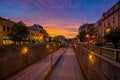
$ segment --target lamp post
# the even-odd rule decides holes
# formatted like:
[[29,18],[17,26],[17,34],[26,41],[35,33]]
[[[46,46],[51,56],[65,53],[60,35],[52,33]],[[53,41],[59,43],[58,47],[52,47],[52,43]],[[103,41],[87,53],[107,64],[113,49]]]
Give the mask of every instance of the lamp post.
[[88,42],[90,41],[88,40],[90,36],[89,34],[86,35],[87,41]]
[[53,67],[52,62],[52,48],[50,54],[51,52],[51,67]]
[[106,31],[107,34],[110,33],[110,28],[107,28]]
[[25,56],[25,59],[27,65],[28,63],[28,47],[23,47],[21,51],[21,54]]
[[[50,51],[51,59],[50,57],[51,64],[51,68],[52,66],[52,48]],[[46,48],[47,47],[48,50],[50,46],[47,44]]]

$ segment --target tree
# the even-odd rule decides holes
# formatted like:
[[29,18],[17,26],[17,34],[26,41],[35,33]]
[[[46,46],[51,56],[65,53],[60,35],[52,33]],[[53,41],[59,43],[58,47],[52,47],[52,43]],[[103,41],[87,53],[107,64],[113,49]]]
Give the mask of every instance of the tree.
[[110,42],[114,44],[112,45],[114,45],[116,49],[119,45],[120,37],[120,28],[111,28],[108,34],[107,32],[104,37],[104,38],[106,42]]
[[79,33],[79,38],[82,42],[87,40],[86,35],[88,34],[84,31]]
[[28,37],[29,33],[29,31],[25,24],[21,21],[16,23],[15,23],[12,28],[11,33],[10,31],[9,36],[13,37],[11,39],[16,42],[20,42],[26,38]]

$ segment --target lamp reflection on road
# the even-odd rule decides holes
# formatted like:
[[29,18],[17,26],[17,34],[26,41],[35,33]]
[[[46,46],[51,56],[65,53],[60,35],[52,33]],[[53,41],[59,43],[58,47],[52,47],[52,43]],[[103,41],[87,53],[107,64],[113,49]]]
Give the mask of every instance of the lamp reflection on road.
[[47,47],[48,50],[49,47],[48,43],[46,47]]
[[94,60],[94,55],[93,54],[89,54],[89,59],[92,64],[94,63],[95,59]]
[[53,46],[55,47],[56,46],[54,42]]

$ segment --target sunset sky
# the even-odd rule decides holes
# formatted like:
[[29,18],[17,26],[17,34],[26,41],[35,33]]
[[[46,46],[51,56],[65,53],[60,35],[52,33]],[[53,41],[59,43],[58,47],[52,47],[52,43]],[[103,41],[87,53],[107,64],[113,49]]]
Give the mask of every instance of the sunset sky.
[[75,37],[78,32],[78,27],[84,23],[89,23],[94,22],[101,18],[101,17],[104,11],[105,12],[115,4],[119,0],[0,0],[0,16],[8,19],[8,18],[14,21],[18,21],[21,20],[28,25],[39,24],[43,26],[51,36],[55,36],[59,34],[59,35],[63,35],[68,38],[70,38]]

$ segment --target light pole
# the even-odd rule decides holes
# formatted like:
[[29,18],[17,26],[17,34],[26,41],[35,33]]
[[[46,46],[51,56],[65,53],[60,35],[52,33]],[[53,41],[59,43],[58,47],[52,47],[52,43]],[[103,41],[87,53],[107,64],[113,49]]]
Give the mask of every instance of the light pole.
[[88,33],[86,36],[87,40],[87,44],[89,41],[89,39],[90,35]]
[[[51,68],[52,66],[52,48],[50,51],[51,59],[50,57],[51,64]],[[49,45],[48,43],[46,46],[48,50],[50,46]]]
[[53,67],[52,62],[52,48],[50,54],[51,52],[51,67]]
[[25,59],[27,65],[28,63],[28,47],[23,47],[21,51],[21,54],[25,56]]

